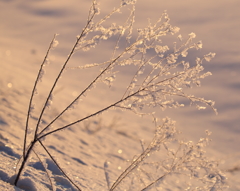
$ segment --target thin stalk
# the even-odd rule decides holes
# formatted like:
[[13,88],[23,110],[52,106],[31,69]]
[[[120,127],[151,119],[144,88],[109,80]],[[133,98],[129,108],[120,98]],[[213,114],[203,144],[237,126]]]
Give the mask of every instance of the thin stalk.
[[69,109],[69,107],[75,103],[73,102],[76,102],[91,86],[95,84],[100,77],[110,68],[113,64],[125,54],[134,46],[134,44],[128,47],[120,54],[110,62],[108,66],[91,82],[75,99],[57,116],[42,130],[41,131],[39,134],[39,135],[41,134],[51,125],[64,113]]
[[171,173],[171,172],[172,171],[168,172],[163,175],[154,181],[152,182],[147,186],[140,191],[145,191],[152,186],[157,182],[164,178],[166,176]]
[[[36,140],[37,141],[53,133],[57,132],[66,128],[73,125],[81,122],[87,119],[97,115],[113,107],[114,107],[120,103],[127,100],[128,99],[136,95],[141,92],[145,91],[147,89],[164,82],[167,81],[171,80],[176,77],[177,77],[182,74],[179,74],[177,75],[167,79],[165,79],[156,83],[157,84],[151,84],[148,86],[144,87],[129,95],[124,98],[123,98],[116,102],[98,111],[88,116],[71,123],[67,125],[44,134],[37,137]],[[43,131],[40,132],[43,133]]]
[[29,156],[30,156],[30,153],[33,148],[34,144],[35,146],[36,141],[33,141],[29,147],[29,148],[26,153],[25,157],[23,157],[23,161],[18,171],[16,178],[14,182],[14,185],[17,186],[18,181],[22,172],[27,161]]
[[[135,73],[130,82],[127,88],[126,89],[126,90],[122,97],[126,97],[125,96],[130,89],[130,86],[134,79],[138,76],[138,72],[144,67],[146,63],[152,61],[150,60],[154,58],[155,57],[151,57],[151,58],[146,61],[145,61],[140,65],[138,69]],[[142,54],[141,60],[143,60],[143,56]]]
[[88,26],[93,18],[94,18],[95,14],[93,14],[90,19],[87,23],[81,34],[77,39],[72,49],[60,71],[49,93],[45,103],[38,119],[37,125],[36,126],[34,140],[37,138],[37,134],[39,125],[45,110],[47,106],[49,100],[52,94],[54,89],[55,89],[56,85],[62,74],[65,69],[66,66],[69,61],[74,53],[75,50],[80,40],[84,34]]
[[48,48],[47,52],[41,65],[36,79],[34,85],[29,102],[28,112],[27,114],[25,130],[24,140],[23,151],[23,158],[25,159],[26,146],[27,138],[28,128],[29,120],[32,104],[33,99],[34,95],[34,93],[35,93],[39,78],[40,78],[41,73],[43,69],[44,63],[46,62],[47,58],[52,46],[56,36],[56,34],[55,34]]
[[124,180],[122,179],[126,178],[126,176],[138,166],[138,164],[142,162],[146,156],[150,151],[150,150],[148,147],[142,154],[137,157],[138,158],[134,160],[124,171],[118,178],[111,187],[109,191],[112,191]]
[[[176,161],[176,158],[174,158],[173,162],[172,160],[171,168],[167,171],[169,172],[167,172],[152,182],[147,186],[140,191],[145,191],[152,186],[168,175],[172,173],[174,168],[175,168],[175,165],[176,167],[178,162],[174,162]],[[180,150],[181,149],[181,145],[180,145],[177,150],[175,154],[176,156],[177,154]]]
[[37,125],[36,126],[34,139],[36,139],[39,125],[42,118],[44,112],[47,106],[49,100],[57,83],[60,78],[60,77],[62,74],[67,64],[74,52],[74,48],[76,47],[78,43],[80,38],[78,38],[75,43],[73,48],[68,57],[66,61],[62,67],[50,91],[44,105],[42,110],[38,119]]
[[38,140],[41,145],[47,153],[49,156],[53,161],[59,169],[70,182],[80,191],[82,190],[72,181],[62,169],[58,164],[56,161],[47,149],[40,140]]
[[[67,125],[62,127],[49,132],[45,134],[39,136],[39,138],[38,136],[36,140],[39,140],[53,133],[57,132],[66,128],[73,125],[81,122],[87,119],[97,115],[113,107],[122,102],[135,95],[139,93],[141,91],[137,91],[123,99],[120,100],[102,109],[88,116],[78,120]],[[143,89],[140,90],[143,91]]]
[[[90,13],[89,11],[88,21],[80,36],[81,37],[78,37],[76,42],[71,51],[60,72],[54,83],[43,108],[39,118],[38,120],[37,127],[35,131],[35,139],[37,136],[38,128],[43,114],[49,99],[56,85],[66,66],[72,55],[73,55],[76,48],[80,40],[84,34],[88,26],[93,19],[95,15],[95,12],[90,18]],[[108,65],[88,86],[85,90],[74,99],[65,109],[48,124],[39,134],[40,134],[44,131],[51,125],[64,113],[68,110],[70,106],[74,104],[91,86],[102,76],[102,74],[106,72],[108,68],[120,58],[125,53],[132,48],[133,45],[127,48]],[[96,25],[99,25],[105,20],[118,10],[121,6],[120,7],[107,15]],[[95,6],[93,1],[92,7],[96,7]]]
[[95,84],[98,79],[113,65],[125,52],[122,53],[112,61],[111,62],[92,82],[74,99],[65,109],[46,126],[39,134],[43,133],[48,127],[52,124],[64,113],[69,109],[69,107],[75,103],[73,102],[76,102],[92,85]]

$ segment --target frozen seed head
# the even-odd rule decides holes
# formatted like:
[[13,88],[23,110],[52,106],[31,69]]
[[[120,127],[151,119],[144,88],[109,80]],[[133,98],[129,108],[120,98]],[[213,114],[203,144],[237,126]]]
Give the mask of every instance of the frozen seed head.
[[52,46],[52,48],[54,48],[60,43],[56,40],[54,40]]
[[183,38],[181,34],[179,36],[178,34],[178,38],[181,42],[183,39]]
[[53,48],[58,47],[56,46],[60,43],[56,40],[56,37],[60,34],[55,34],[53,41],[52,40],[51,48]]
[[216,53],[214,53],[210,52],[210,53],[204,56],[204,59],[209,62],[215,57]]
[[195,45],[195,47],[198,51],[198,49],[202,49],[203,43],[202,45],[202,41],[197,42]]
[[192,32],[192,33],[189,34],[189,37],[192,38],[196,38],[196,34]]

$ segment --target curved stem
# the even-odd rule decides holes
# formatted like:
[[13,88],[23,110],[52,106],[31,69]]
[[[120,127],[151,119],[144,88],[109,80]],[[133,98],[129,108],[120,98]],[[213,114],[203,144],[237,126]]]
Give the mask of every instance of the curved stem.
[[[91,82],[75,99],[59,114],[43,129],[41,131],[38,135],[40,135],[51,125],[64,113],[68,110],[70,106],[74,104],[74,102],[76,102],[87,90],[96,83],[99,78],[115,63],[125,54],[134,46],[134,44],[128,47],[121,53],[115,58],[111,61],[110,62],[108,66]],[[36,128],[35,135],[35,140],[37,137],[37,130]],[[55,83],[52,89],[52,91],[55,86],[57,81],[57,78],[55,82]],[[42,115],[41,114],[39,118],[43,116]],[[46,107],[47,102],[47,100],[45,105]],[[51,93],[50,91],[49,98]],[[39,123],[38,123],[37,127],[38,127]],[[110,107],[106,108],[109,109],[109,108]],[[42,114],[44,112],[40,113]],[[41,138],[43,137],[42,135]],[[39,137],[38,140],[40,139]],[[125,100],[124,98],[123,100]],[[105,108],[104,110],[106,110]],[[85,117],[84,119],[86,119]]]
[[42,63],[39,70],[37,77],[35,81],[34,86],[32,90],[31,96],[29,101],[28,110],[26,121],[25,132],[24,138],[23,153],[23,158],[25,158],[26,145],[27,139],[28,128],[29,120],[32,104],[33,99],[35,91],[36,91],[36,89],[41,73],[43,69],[44,64],[46,61],[52,46],[57,34],[55,34],[50,44],[46,54]]
[[51,134],[67,128],[68,127],[81,122],[87,119],[97,115],[115,106],[120,103],[137,94],[141,91],[144,91],[145,88],[142,89],[128,96],[123,99],[121,99],[118,101],[98,111],[90,115],[88,115],[88,116],[71,123],[62,127],[49,132],[40,136],[36,139],[37,141]]
[[90,15],[86,25],[82,31],[81,34],[77,39],[72,49],[61,69],[50,91],[43,107],[39,117],[38,120],[35,131],[35,134],[34,139],[38,138],[37,137],[38,128],[43,115],[48,103],[53,92],[62,74],[66,67],[66,66],[73,55],[78,44],[82,37],[84,36],[87,29],[90,23],[93,19],[95,15],[95,12],[90,18]]
[[59,169],[71,183],[80,191],[82,190],[68,177],[68,176],[62,169],[58,164],[56,161],[47,149],[39,139],[39,142],[44,149],[47,153],[49,156],[53,161]]
[[30,153],[34,146],[36,142],[37,141],[33,141],[29,147],[29,148],[26,153],[25,157],[23,157],[23,161],[18,171],[16,178],[14,182],[14,185],[17,186],[18,181],[22,172],[27,161],[30,155]]
[[[62,127],[51,131],[45,134],[41,135],[38,137],[36,137],[36,141],[37,141],[51,134],[67,128],[68,127],[81,122],[87,119],[97,115],[117,105],[136,95],[141,92],[145,91],[145,90],[154,86],[155,85],[157,85],[166,81],[172,80],[173,78],[177,77],[182,74],[178,74],[170,78],[166,79],[160,81],[155,84],[149,84],[149,85],[138,90],[131,94],[108,106],[88,116],[71,123]],[[41,133],[43,132],[42,130]]]

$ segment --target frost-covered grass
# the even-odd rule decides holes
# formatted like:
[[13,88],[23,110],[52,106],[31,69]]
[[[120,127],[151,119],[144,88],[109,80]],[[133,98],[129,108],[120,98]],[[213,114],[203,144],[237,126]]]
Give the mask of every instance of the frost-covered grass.
[[[49,147],[45,146],[50,138],[58,132],[67,129],[74,125],[73,129],[80,127],[75,124],[86,124],[88,120],[113,109],[134,113],[141,116],[149,116],[153,119],[156,133],[147,147],[142,142],[142,152],[128,157],[132,158],[121,174],[120,172],[115,179],[111,181],[111,170],[109,166],[110,161],[104,162],[105,186],[110,190],[148,190],[156,188],[171,189],[175,187],[193,189],[208,190],[221,189],[226,179],[218,169],[218,164],[204,156],[203,147],[208,144],[209,138],[202,139],[197,143],[183,141],[178,137],[174,122],[168,118],[161,120],[155,112],[157,108],[166,109],[184,107],[184,98],[199,109],[204,109],[209,106],[216,112],[213,101],[192,95],[186,89],[200,85],[200,80],[212,73],[203,73],[203,62],[211,60],[215,54],[211,53],[205,55],[201,58],[196,58],[195,62],[190,63],[184,60],[190,51],[202,49],[202,41],[194,42],[195,34],[191,32],[186,40],[180,35],[176,35],[180,29],[170,25],[170,20],[167,14],[163,13],[160,19],[156,23],[151,23],[145,28],[136,30],[134,26],[135,10],[134,2],[125,2],[102,19],[96,16],[100,13],[95,0],[90,9],[86,26],[82,30],[62,67],[54,80],[41,108],[34,101],[38,87],[44,75],[45,68],[49,64],[49,53],[58,43],[55,34],[40,68],[30,99],[25,130],[22,157],[17,167],[16,174],[10,178],[5,172],[1,171],[4,180],[24,189],[37,190],[45,187],[38,182],[36,187],[35,180],[27,177],[37,169],[46,172],[41,174],[42,183],[45,176],[49,178],[48,188],[60,190],[59,184],[66,188],[82,190],[89,189],[79,180],[77,184],[67,173],[68,169],[62,169],[50,151],[54,146]],[[69,100],[67,106],[51,116],[44,120],[46,113],[52,109],[52,101],[58,104],[57,95],[57,86],[64,77],[64,74],[72,70],[77,73],[79,69],[86,71],[91,67],[99,72],[79,93],[75,93],[75,98]],[[126,84],[126,89],[119,93],[117,98],[98,110],[72,121],[61,119],[70,112],[84,101],[95,89],[99,92],[108,89],[100,84],[105,83],[110,89],[117,88],[117,84],[121,77]],[[73,55],[83,51],[89,51],[101,45],[102,41],[112,39],[115,43],[107,59],[102,62],[71,67],[70,62]],[[126,6],[131,6],[129,17],[122,25],[107,23],[109,18]],[[162,40],[166,35],[174,35],[178,38],[179,42],[172,45],[163,45]],[[123,79],[125,68],[131,68],[132,76],[127,80]],[[73,157],[74,160],[83,165],[88,165],[80,158]],[[179,186],[171,184],[172,180],[185,182]],[[36,124],[34,128],[30,125],[29,120],[35,120]],[[63,142],[67,141],[64,136],[60,136]],[[59,126],[58,120],[66,124]],[[47,155],[42,157],[42,150]],[[12,153],[11,149],[5,153]],[[80,139],[82,134],[78,134]],[[14,157],[19,158],[19,154]]]
[[[118,108],[131,111],[139,115],[144,115],[148,114],[153,115],[157,126],[157,119],[154,115],[154,110],[150,112],[144,111],[145,107],[149,107],[176,108],[184,106],[174,99],[176,97],[182,97],[188,99],[191,103],[196,104],[198,109],[205,109],[205,107],[198,104],[199,102],[211,107],[216,111],[213,106],[214,102],[190,95],[185,93],[184,89],[195,85],[200,86],[200,79],[212,74],[210,72],[201,74],[203,69],[202,64],[203,60],[209,61],[214,57],[215,53],[210,53],[201,58],[196,58],[196,63],[192,66],[187,62],[180,59],[187,56],[189,50],[194,48],[198,50],[202,48],[202,42],[193,43],[192,40],[197,36],[193,33],[189,34],[189,38],[179,46],[175,45],[172,50],[166,45],[163,46],[161,38],[169,34],[173,35],[179,31],[179,28],[170,25],[168,16],[165,12],[157,22],[137,31],[138,35],[134,40],[132,36],[134,28],[135,8],[135,1],[130,1],[122,2],[120,6],[104,17],[97,22],[94,19],[100,12],[96,1],[94,1],[90,9],[86,25],[81,32],[55,80],[52,86],[37,120],[32,139],[29,145],[27,145],[29,126],[29,120],[32,114],[34,107],[34,98],[37,91],[38,83],[42,80],[44,73],[44,68],[48,61],[50,50],[56,47],[58,43],[55,35],[51,43],[39,70],[30,99],[26,123],[22,161],[15,178],[14,184],[17,186],[20,177],[29,158],[31,151],[35,154],[43,166],[50,181],[53,189],[52,182],[46,166],[38,156],[38,153],[34,151],[35,144],[40,144],[59,169],[79,191],[81,190],[67,175],[60,167],[43,143],[44,138],[52,135],[52,134],[100,114],[113,108]],[[110,59],[103,62],[77,67],[83,69],[100,66],[100,72],[95,78],[76,98],[49,123],[44,127],[40,128],[45,111],[51,105],[54,95],[55,89],[72,56],[78,51],[88,51],[98,45],[103,40],[107,40],[113,36],[117,36],[116,44],[111,55]],[[62,115],[70,109],[89,91],[100,82],[107,83],[111,88],[118,72],[115,67],[133,65],[136,67],[136,71],[122,96],[116,101],[94,113],[63,126],[52,129],[51,127]],[[168,149],[166,145],[167,141],[173,137],[174,130],[168,127],[173,125],[165,122],[162,126],[158,127],[155,139],[151,144],[126,170],[111,187],[110,190],[116,189],[120,182],[128,176],[134,168],[138,168],[140,162],[144,160],[152,150],[159,150],[158,148],[162,144]],[[159,182],[168,175],[182,168],[191,170],[189,173],[194,177],[196,173],[191,172],[193,167],[188,167],[182,164],[188,163],[192,163],[192,159],[189,161],[188,157],[199,158],[187,153],[192,153],[191,148],[178,159],[177,155],[178,151],[172,151],[172,159],[163,159],[171,164],[164,164],[162,171],[167,171],[143,189],[145,190]],[[113,24],[109,27],[104,26],[105,22],[114,14],[121,11],[122,7],[132,5],[129,16],[123,25]],[[217,180],[210,187],[217,187],[223,183],[222,178],[216,178],[215,172],[210,174]],[[210,171],[207,164],[203,164],[206,169],[206,177]],[[199,163],[195,168],[200,168],[201,160]],[[177,36],[182,42],[182,35]],[[122,40],[125,45],[121,46]]]

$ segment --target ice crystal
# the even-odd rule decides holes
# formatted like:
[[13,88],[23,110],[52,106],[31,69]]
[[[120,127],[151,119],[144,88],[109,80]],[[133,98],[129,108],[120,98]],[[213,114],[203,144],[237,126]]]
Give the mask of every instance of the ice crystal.
[[53,94],[51,94],[47,102],[46,107],[49,108],[50,108],[51,104],[52,106],[53,100],[53,96],[54,98]]
[[189,37],[192,38],[196,38],[196,34],[192,32],[192,33],[189,34]]
[[202,41],[199,41],[199,42],[195,44],[196,49],[199,50],[197,49],[202,49],[203,43],[202,45]]
[[181,52],[182,57],[186,57],[188,54],[187,50],[189,49],[186,49]]
[[156,53],[164,53],[168,50],[169,50],[168,46],[166,45],[164,46],[156,45],[155,49]]
[[56,37],[60,34],[55,34],[54,38],[51,44],[51,48],[54,49],[52,48],[56,48],[59,43],[56,39]]
[[46,70],[42,69],[39,74],[37,81],[42,82],[42,79],[45,73],[45,71]]
[[210,51],[210,53],[204,56],[204,59],[209,62],[213,59],[211,58],[214,58],[216,54],[215,53],[211,53]]
[[183,38],[181,34],[179,36],[178,34],[178,38],[181,42],[183,39]]

